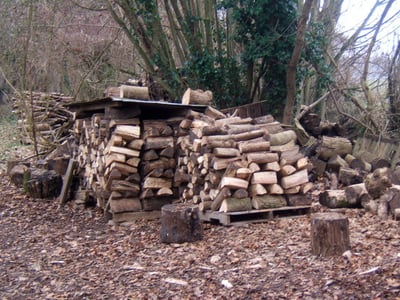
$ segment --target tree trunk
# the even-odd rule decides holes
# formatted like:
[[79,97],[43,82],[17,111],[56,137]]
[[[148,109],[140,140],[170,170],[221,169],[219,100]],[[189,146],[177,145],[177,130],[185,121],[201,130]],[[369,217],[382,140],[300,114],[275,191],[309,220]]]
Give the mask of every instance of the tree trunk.
[[283,123],[288,124],[292,123],[293,112],[296,94],[296,70],[304,44],[304,39],[307,26],[307,20],[308,20],[313,0],[306,0],[303,7],[297,26],[296,40],[294,49],[290,60],[288,65],[286,77],[286,86],[287,90],[286,101],[283,116]]

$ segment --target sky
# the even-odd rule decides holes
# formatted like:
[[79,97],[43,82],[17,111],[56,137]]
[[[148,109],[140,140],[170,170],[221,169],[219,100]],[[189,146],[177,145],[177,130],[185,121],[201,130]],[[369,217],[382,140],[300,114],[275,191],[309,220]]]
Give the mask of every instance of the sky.
[[[361,24],[375,4],[376,0],[344,0],[342,7],[342,12],[339,21],[339,30],[346,32],[349,36]],[[379,44],[376,48],[383,52],[392,52],[397,43],[400,38],[400,0],[395,0],[391,7],[387,18],[392,18],[392,20],[383,26],[381,32],[378,36]],[[370,24],[371,25],[376,23],[384,10],[384,4],[375,13]],[[387,0],[385,0],[386,4]]]

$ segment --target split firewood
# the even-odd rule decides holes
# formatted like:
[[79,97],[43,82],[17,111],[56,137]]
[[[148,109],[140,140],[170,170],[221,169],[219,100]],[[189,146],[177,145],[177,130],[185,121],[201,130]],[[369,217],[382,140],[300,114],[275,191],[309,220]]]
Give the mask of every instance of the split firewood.
[[225,199],[231,196],[231,192],[229,188],[228,187],[224,187],[220,189],[217,195],[214,199],[211,205],[211,210],[216,211],[220,209],[221,204],[223,201]]
[[119,135],[120,136],[124,139],[128,141],[139,138],[140,136],[140,127],[138,126],[121,125],[117,125],[114,132],[115,135]]
[[[298,161],[304,158],[304,155],[301,153],[297,153],[290,156],[283,156],[281,153],[281,158],[279,163],[280,163],[281,166],[288,165],[293,165],[297,164]],[[289,152],[291,151],[286,151]],[[284,151],[283,153],[285,153]]]
[[279,163],[276,161],[274,162],[266,163],[262,168],[262,170],[266,171],[270,171],[279,172],[281,168]]
[[284,190],[282,188],[279,184],[275,183],[276,184],[271,184],[267,185],[267,189],[269,194],[274,195],[280,195],[284,194]]
[[300,187],[300,192],[303,194],[305,194],[312,190],[314,187],[313,183],[311,182],[306,182],[308,183],[301,184]]
[[266,188],[261,184],[251,184],[249,188],[249,196],[251,197],[264,195],[268,193]]
[[281,167],[279,172],[280,176],[284,177],[292,174],[296,172],[297,170],[294,166],[290,165],[285,165]]
[[343,208],[352,207],[355,206],[351,203],[349,203],[349,199],[347,199],[346,195],[344,190],[327,190],[323,192],[321,192],[319,198],[319,202],[323,205],[329,208]]
[[284,194],[289,195],[294,194],[298,194],[300,192],[301,188],[301,186],[299,185],[297,186],[295,186],[290,188],[284,189]]
[[[124,147],[111,146],[109,150],[109,153],[115,153],[121,154],[125,155],[129,157],[139,157],[140,155],[140,151],[126,148]],[[104,153],[107,154],[109,154],[108,153]]]
[[281,180],[281,184],[282,188],[287,189],[303,184],[307,182],[308,182],[308,173],[307,169],[303,169],[288,176],[282,177]]
[[[221,181],[221,188],[228,187],[228,188],[239,189],[247,189],[249,184],[250,183],[246,180],[240,179],[241,178],[229,177],[223,177]],[[254,174],[253,175],[254,177]]]
[[276,172],[268,171],[264,171],[260,172],[257,172],[253,173],[253,175],[251,181],[252,184],[274,184],[278,182]]

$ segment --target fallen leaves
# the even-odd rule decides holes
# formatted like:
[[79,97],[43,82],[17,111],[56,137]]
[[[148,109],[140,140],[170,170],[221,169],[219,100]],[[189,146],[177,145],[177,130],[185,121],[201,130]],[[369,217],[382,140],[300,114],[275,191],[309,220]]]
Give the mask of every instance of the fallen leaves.
[[53,201],[33,201],[8,185],[6,178],[0,176],[0,295],[5,299],[42,299],[49,298],[80,299],[84,298],[97,299],[216,299],[305,298],[316,299],[377,298],[395,298],[400,292],[400,280],[399,223],[390,221],[384,222],[360,210],[345,210],[350,222],[351,250],[338,257],[322,258],[310,255],[310,226],[308,217],[275,220],[265,223],[251,224],[235,227],[204,225],[204,239],[195,243],[165,244],[159,242],[160,221],[142,221],[124,226],[111,226],[104,220],[101,212],[95,209],[82,209],[69,202],[62,211],[57,211],[57,203]]

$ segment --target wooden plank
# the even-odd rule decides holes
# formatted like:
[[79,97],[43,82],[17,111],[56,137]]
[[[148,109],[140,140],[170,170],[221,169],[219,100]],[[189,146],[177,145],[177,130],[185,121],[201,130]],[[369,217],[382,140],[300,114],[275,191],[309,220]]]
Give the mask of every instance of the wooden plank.
[[292,218],[299,217],[310,214],[311,210],[311,206],[305,206],[289,207],[287,206],[279,208],[258,210],[253,210],[237,212],[227,212],[227,213],[208,210],[203,212],[199,212],[199,216],[202,221],[229,226],[261,222],[266,222],[273,219],[280,218]]
[[157,211],[152,211],[134,212],[114,213],[113,216],[113,221],[117,223],[128,222],[133,222],[139,220],[150,220],[159,219],[161,216],[161,211],[159,210],[155,210]]
[[64,206],[68,199],[68,194],[72,181],[72,175],[74,170],[77,166],[78,164],[75,160],[71,158],[68,165],[66,173],[63,179],[63,183],[59,199],[60,202],[59,207]]

